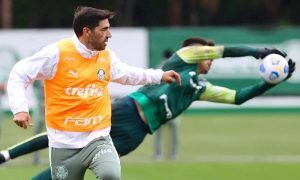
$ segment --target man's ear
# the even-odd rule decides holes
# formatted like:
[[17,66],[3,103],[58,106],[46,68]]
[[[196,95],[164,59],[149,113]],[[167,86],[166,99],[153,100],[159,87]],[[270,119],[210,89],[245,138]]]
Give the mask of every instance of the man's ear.
[[83,35],[88,36],[90,35],[91,31],[88,27],[84,27],[83,30]]

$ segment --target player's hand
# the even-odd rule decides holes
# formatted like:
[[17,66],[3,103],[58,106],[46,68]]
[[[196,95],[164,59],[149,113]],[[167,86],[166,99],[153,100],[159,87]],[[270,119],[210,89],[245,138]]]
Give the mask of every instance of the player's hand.
[[180,87],[181,85],[181,79],[180,75],[176,72],[172,70],[168,71],[166,71],[164,72],[162,77],[162,81],[169,83],[172,83],[174,80],[175,79]]
[[290,78],[295,70],[296,66],[295,68],[296,63],[291,59],[288,60],[289,69],[288,76],[284,79],[286,80]]
[[258,47],[257,52],[256,58],[258,59],[262,59],[268,55],[271,54],[276,54],[280,55],[284,57],[288,56],[287,55],[285,52],[275,48],[270,49],[268,48],[259,48]]
[[33,126],[33,124],[30,116],[28,112],[18,112],[20,113],[16,113],[14,116],[13,120],[16,124],[22,128],[27,129],[27,126]]

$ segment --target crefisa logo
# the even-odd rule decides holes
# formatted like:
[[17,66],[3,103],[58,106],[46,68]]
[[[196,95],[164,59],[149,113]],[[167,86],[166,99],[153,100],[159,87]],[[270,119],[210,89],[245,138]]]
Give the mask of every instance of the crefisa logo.
[[103,80],[105,77],[105,71],[103,69],[99,69],[97,72],[97,77],[99,80]]

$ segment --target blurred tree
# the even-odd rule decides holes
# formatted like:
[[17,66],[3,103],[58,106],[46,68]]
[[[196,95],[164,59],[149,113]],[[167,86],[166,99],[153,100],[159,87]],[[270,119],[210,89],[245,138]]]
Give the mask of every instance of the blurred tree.
[[116,23],[120,26],[133,26],[134,18],[134,11],[136,0],[124,0],[122,1],[117,1],[116,5],[118,14],[116,17]]
[[188,24],[191,25],[195,26],[196,25],[204,25],[215,24],[216,22],[215,18],[219,10],[220,2],[219,0],[191,0],[187,1],[189,2],[189,20]]
[[13,13],[16,15],[14,19],[14,27],[21,28],[58,28],[65,27],[70,28],[72,25],[73,13],[75,9],[79,6],[90,6],[98,8],[114,10],[116,8],[115,1],[97,0],[78,0],[80,1],[70,0],[66,1],[54,0],[49,1],[47,0],[13,0],[15,7]]
[[11,1],[13,0],[0,0],[0,18],[1,16],[0,20],[1,24],[0,27],[5,28],[11,28],[12,26],[12,15],[13,17],[12,10],[12,3]]
[[181,5],[181,1],[179,0],[169,0],[169,5],[168,10],[169,8],[169,15],[168,13],[169,17],[168,15],[169,21],[171,26],[177,26],[181,25],[181,20],[182,16],[181,12],[182,8]]
[[300,18],[299,14],[300,8],[300,1],[296,0],[284,0],[282,4],[285,6],[280,8],[282,9],[280,10],[286,10],[284,11],[286,15],[285,20],[287,20],[293,24],[298,24],[299,26],[300,22]]
[[[157,26],[193,26],[238,25],[244,25],[249,26],[258,25],[269,26],[287,24],[300,24],[300,18],[298,15],[300,8],[300,1],[294,0],[253,0],[249,1],[233,0],[145,0],[141,1],[133,0],[70,0],[66,1],[52,0],[53,1],[43,0],[0,0],[1,4],[1,25],[3,28],[4,19],[10,23],[13,28],[69,28],[72,24],[73,12],[78,5],[86,6],[90,6],[98,8],[112,10],[118,12],[117,16],[111,21],[112,26],[144,26],[148,27]],[[13,9],[11,14],[4,6],[11,1]],[[7,17],[10,13],[12,17]]]
[[135,7],[134,10],[134,26],[166,26],[170,25],[168,20],[169,20],[168,12],[169,2],[168,0],[157,1],[153,0],[144,0],[142,1],[136,1]]

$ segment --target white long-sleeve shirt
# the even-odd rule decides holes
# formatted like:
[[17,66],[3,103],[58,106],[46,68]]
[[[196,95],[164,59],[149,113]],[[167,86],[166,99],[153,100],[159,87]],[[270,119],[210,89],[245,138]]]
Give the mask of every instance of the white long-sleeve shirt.
[[[36,80],[42,80],[51,79],[55,76],[59,59],[59,50],[57,44],[55,43],[45,47],[32,56],[21,60],[14,66],[9,76],[7,87],[7,89],[11,111],[15,114],[19,112],[29,112],[28,101],[30,101],[25,94],[26,88]],[[120,61],[120,60],[113,51],[110,50],[111,70],[111,81],[117,83],[130,85],[159,84],[161,80],[163,72],[162,70],[149,69],[145,70],[140,68],[132,67]],[[104,129],[88,132],[74,132],[64,131],[48,128],[47,129],[50,147],[59,148],[81,148],[83,147],[97,137],[109,135],[110,127]],[[79,53],[84,57],[88,59],[98,54],[98,51],[89,50],[85,45],[81,43],[75,35],[73,35],[72,40]]]

